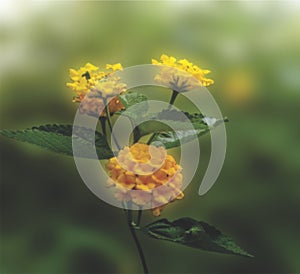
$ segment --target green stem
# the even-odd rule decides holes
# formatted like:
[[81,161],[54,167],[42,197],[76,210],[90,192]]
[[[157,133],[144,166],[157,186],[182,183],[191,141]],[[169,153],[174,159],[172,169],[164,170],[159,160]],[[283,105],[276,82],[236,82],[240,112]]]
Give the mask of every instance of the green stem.
[[99,118],[100,120],[102,131],[103,135],[106,136],[106,117],[103,117],[103,116]]
[[128,117],[132,127],[133,129],[134,127],[133,132],[133,144],[137,143],[139,141],[140,137],[140,132],[138,126],[135,126],[135,125],[131,118]]
[[133,226],[131,222],[129,225],[129,228],[135,243],[139,253],[140,258],[143,268],[145,274],[147,274],[149,273],[146,262],[144,254],[141,246],[136,234],[135,228]]
[[[145,274],[148,274],[149,272],[146,262],[142,247],[140,243],[136,234],[136,226],[133,221],[132,214],[132,210],[128,209],[130,210],[124,210],[128,213],[126,214],[128,226],[138,251],[142,266],[143,266],[143,270]],[[139,224],[139,223],[141,219],[141,210],[139,210],[139,214],[137,223]]]
[[[180,92],[178,92],[174,90],[173,89],[172,94],[169,104],[172,105],[173,105],[179,93]],[[169,106],[169,110],[171,107],[172,106]]]
[[[176,90],[172,90],[172,96],[171,96],[168,108],[168,110],[170,110],[176,99],[179,93],[180,92],[174,91]],[[155,134],[152,134],[147,143],[149,146],[153,140],[157,134],[158,133],[153,133]]]
[[155,137],[157,133],[153,133],[147,142],[147,143],[149,146]]
[[114,141],[118,149],[119,151],[120,149],[120,147],[114,134],[113,133],[111,121],[110,113],[107,101],[108,100],[104,99],[105,108],[107,120],[111,134]]
[[140,226],[141,218],[142,216],[142,212],[141,207],[138,211],[137,224],[135,225]]

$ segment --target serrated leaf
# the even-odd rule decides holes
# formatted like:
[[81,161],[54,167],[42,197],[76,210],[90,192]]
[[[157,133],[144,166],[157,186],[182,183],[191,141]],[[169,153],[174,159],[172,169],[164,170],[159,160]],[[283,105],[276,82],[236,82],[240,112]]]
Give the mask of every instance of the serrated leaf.
[[147,96],[144,95],[144,94],[136,92],[127,92],[127,93],[119,95],[118,96],[120,99],[123,105],[127,108],[128,108],[136,104],[147,100]]
[[187,143],[209,132],[209,128],[205,128],[205,129],[192,130],[170,131],[163,132],[155,134],[151,139],[151,142],[156,142],[159,144],[163,144],[166,149],[168,149],[180,146],[182,144]]
[[[135,119],[139,116],[146,113],[148,109],[147,100],[147,96],[144,95],[144,94],[136,92],[127,92],[127,93],[120,95],[118,95],[118,96],[125,108],[126,114],[128,116],[133,119]],[[140,103],[144,103],[140,105],[135,107],[133,112],[130,111],[129,108],[134,106]],[[120,113],[124,112],[125,111],[121,111]]]
[[[149,134],[154,134],[151,139],[152,142],[162,143],[167,149],[179,146],[200,137],[227,120],[212,118],[214,117],[207,117],[200,113],[195,113],[191,114],[187,112],[183,112],[175,110],[164,110],[159,113],[147,113],[147,104],[146,104],[147,97],[139,93],[133,92],[118,96],[127,110],[126,111],[126,115],[132,120],[133,124],[140,124],[136,129],[137,140],[138,139]],[[141,102],[145,103],[133,112],[128,110],[129,107]],[[147,120],[146,122],[140,123],[141,120]],[[191,124],[192,126],[195,129],[191,129]],[[176,129],[175,131],[171,129]]]
[[[227,120],[226,119],[222,120],[218,120],[214,118],[204,117],[205,118],[201,118],[203,123],[204,124],[198,124],[197,129],[193,130],[184,130],[168,131],[160,132],[156,134],[151,138],[152,142],[156,142],[164,144],[165,148],[168,149],[179,146],[182,144],[187,143],[206,134],[207,133],[211,130]],[[206,121],[209,119],[210,124],[206,124]]]
[[191,114],[186,112],[184,113],[174,110],[169,111],[165,110],[155,116],[151,117],[150,120],[139,125],[139,130],[141,137],[152,133],[156,133],[151,137],[151,142],[162,143],[167,149],[171,148],[176,147],[200,137],[208,132],[220,124],[228,120],[219,120],[215,118],[203,116],[201,113],[197,113]]
[[[73,125],[60,125],[55,124],[51,125],[44,125],[23,130],[0,130],[0,134],[2,135],[16,140],[33,144],[51,151],[71,156],[73,156],[72,141]],[[96,131],[95,133],[92,130],[84,127],[74,127],[74,136],[73,136],[78,148],[76,155],[77,157],[90,158],[91,153],[95,144],[98,159],[106,159],[114,156],[108,145],[104,136],[100,133]],[[94,134],[95,134],[94,145],[93,144],[93,140]]]
[[176,243],[182,244],[191,247],[219,253],[231,254],[249,257],[254,257],[242,249],[229,237],[220,232],[219,230],[212,226],[204,222],[195,220],[190,218],[185,217],[177,220],[173,222],[171,222],[166,219],[162,219],[148,225],[141,230],[149,236],[157,239],[170,241]]
[[197,113],[193,114],[188,113],[184,113],[176,111],[170,111],[170,114],[164,113],[162,116],[162,113],[156,114],[151,116],[151,113],[149,116],[149,120],[139,125],[140,134],[143,136],[153,133],[167,132],[171,129],[175,129],[175,131],[183,131],[190,130],[192,133],[192,127],[196,130],[200,130],[202,132],[206,132],[213,128],[225,120],[219,120],[210,117],[206,117],[201,114]]

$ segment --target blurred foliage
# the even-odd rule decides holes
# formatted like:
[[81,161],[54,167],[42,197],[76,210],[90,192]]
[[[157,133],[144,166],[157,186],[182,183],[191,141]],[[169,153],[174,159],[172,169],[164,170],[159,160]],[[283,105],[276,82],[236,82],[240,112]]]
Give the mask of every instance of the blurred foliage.
[[[295,273],[300,271],[299,231],[300,224],[298,216],[300,198],[299,177],[300,149],[299,145],[300,127],[298,120],[300,97],[300,68],[299,3],[295,2],[143,2],[25,2],[2,1],[0,25],[1,128],[20,129],[46,123],[71,123],[77,107],[71,102],[73,94],[65,87],[69,67],[78,67],[88,61],[98,65],[121,62],[125,66],[147,63],[164,53],[188,59],[201,66],[212,70],[211,76],[216,84],[209,88],[218,102],[225,116],[230,117],[230,123],[226,124],[228,137],[227,157],[218,182],[208,194],[199,198],[197,191],[210,154],[209,135],[201,141],[201,165],[194,181],[186,190],[184,199],[165,209],[162,216],[171,219],[187,216],[207,221],[221,228],[256,258],[250,259],[209,253],[141,237],[150,269],[154,273]],[[54,154],[32,146],[1,138],[1,254],[0,269],[2,273],[136,273],[140,271],[135,248],[131,239],[121,210],[105,204],[92,194],[82,181],[71,158]],[[145,213],[145,223],[153,220],[150,213]]]

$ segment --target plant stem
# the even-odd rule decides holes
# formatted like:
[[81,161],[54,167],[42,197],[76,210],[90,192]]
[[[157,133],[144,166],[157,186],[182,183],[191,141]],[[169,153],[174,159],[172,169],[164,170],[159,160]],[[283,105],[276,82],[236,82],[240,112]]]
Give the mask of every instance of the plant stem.
[[[140,243],[136,234],[136,230],[135,226],[136,226],[133,221],[132,214],[132,210],[128,209],[130,210],[127,210],[127,214],[126,215],[129,228],[130,231],[136,246],[138,251],[139,255],[143,268],[144,273],[146,274],[150,273],[149,272],[146,262],[142,247]],[[141,219],[141,210],[139,210],[138,221],[137,223],[139,224]]]
[[139,141],[140,137],[140,132],[138,126],[135,126],[135,124],[131,118],[129,116],[128,118],[129,120],[133,129],[133,144],[137,143]]
[[175,101],[179,93],[180,92],[178,92],[174,90],[173,89],[172,94],[169,104],[170,104],[168,108],[169,110],[171,108]]
[[106,136],[106,117],[100,117],[99,119],[100,121],[103,135]]
[[147,274],[149,273],[145,259],[145,257],[141,246],[136,234],[135,229],[132,224],[133,223],[129,224],[129,227],[133,238],[139,253],[139,254],[143,268],[145,274]]
[[108,108],[107,100],[105,98],[104,100],[105,108],[107,119],[107,120],[111,134],[114,141],[119,151],[120,149],[120,147],[114,134],[113,133],[110,116],[109,106]]
[[[179,93],[180,92],[178,92],[174,90],[172,90],[172,96],[171,96],[168,108],[168,110],[170,110],[176,99]],[[156,137],[157,133],[153,133],[155,134],[152,134],[147,143],[149,146],[155,137]]]
[[147,142],[148,145],[150,145],[153,140],[156,136],[157,133],[153,133]]
[[140,209],[139,208],[138,213],[137,221],[136,225],[139,226],[141,221],[142,214],[142,210]]

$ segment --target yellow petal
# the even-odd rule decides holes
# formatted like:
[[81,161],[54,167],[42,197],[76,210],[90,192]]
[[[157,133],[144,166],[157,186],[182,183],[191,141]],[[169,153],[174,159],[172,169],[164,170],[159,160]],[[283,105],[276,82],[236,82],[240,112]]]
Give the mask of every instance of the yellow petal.
[[106,69],[112,69],[113,71],[122,70],[123,70],[123,68],[121,64],[119,63],[115,63],[117,64],[106,64]]
[[98,67],[88,62],[87,64],[86,62],[86,65],[84,67],[85,70],[90,71],[94,71],[100,69]]

